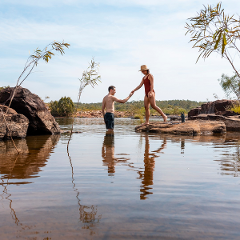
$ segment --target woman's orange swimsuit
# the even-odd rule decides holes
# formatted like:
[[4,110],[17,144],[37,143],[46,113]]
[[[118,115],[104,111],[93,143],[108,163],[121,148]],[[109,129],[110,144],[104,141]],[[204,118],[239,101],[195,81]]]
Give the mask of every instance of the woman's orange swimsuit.
[[[150,92],[150,88],[151,84],[149,78],[148,79],[149,74],[144,80],[145,91],[145,95],[148,97],[148,93]],[[154,93],[154,90],[153,91]]]

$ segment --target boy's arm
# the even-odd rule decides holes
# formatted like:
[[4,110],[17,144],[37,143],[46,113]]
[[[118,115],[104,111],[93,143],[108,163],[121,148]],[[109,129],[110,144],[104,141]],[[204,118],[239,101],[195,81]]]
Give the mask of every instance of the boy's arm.
[[122,100],[117,98],[113,96],[112,97],[113,101],[119,102],[120,103],[124,103],[128,101],[133,94],[132,91],[127,98],[123,99]]

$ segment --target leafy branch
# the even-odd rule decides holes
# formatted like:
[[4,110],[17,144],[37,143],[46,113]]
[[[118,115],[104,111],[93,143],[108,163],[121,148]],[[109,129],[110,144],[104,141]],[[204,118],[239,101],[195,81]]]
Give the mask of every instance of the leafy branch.
[[[82,76],[79,80],[80,81],[80,85],[78,95],[78,100],[77,105],[79,104],[82,93],[85,87],[89,85],[93,88],[100,82],[101,82],[101,77],[99,74],[99,63],[96,63],[93,57],[87,69],[88,70],[83,71]],[[67,152],[68,150],[68,149],[72,134],[73,130],[73,125],[74,121],[73,121],[71,130],[70,135],[67,146]]]
[[194,17],[188,18],[189,23],[186,23],[185,28],[187,29],[186,34],[190,34],[191,36],[190,42],[194,43],[193,44],[193,48],[198,48],[200,55],[199,53],[196,63],[201,57],[205,59],[209,57],[211,53],[215,52],[219,53],[222,57],[227,59],[233,68],[238,77],[240,77],[239,70],[235,66],[231,56],[228,49],[232,49],[236,50],[239,56],[240,50],[237,44],[240,38],[240,20],[234,17],[234,15],[226,15],[222,6],[221,2],[214,7],[210,6],[203,6],[203,9]]

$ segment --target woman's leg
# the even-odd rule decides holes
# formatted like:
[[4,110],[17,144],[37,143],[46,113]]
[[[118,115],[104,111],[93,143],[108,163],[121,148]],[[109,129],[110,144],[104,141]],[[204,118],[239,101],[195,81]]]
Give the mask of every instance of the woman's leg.
[[144,126],[146,124],[149,124],[150,111],[149,106],[150,108],[150,103],[148,98],[146,95],[144,98],[145,115],[145,119],[146,118]]
[[151,97],[148,98],[152,108],[158,112],[163,118],[165,123],[167,121],[167,117],[160,108],[156,105],[155,98],[155,93],[153,93]]

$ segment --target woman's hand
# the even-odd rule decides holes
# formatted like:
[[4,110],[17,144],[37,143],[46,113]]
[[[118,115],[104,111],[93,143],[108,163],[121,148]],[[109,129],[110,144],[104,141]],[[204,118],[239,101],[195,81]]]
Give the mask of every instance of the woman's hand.
[[149,99],[150,98],[153,97],[153,91],[150,91],[148,94]]
[[132,94],[133,95],[135,91],[133,89],[130,94]]

